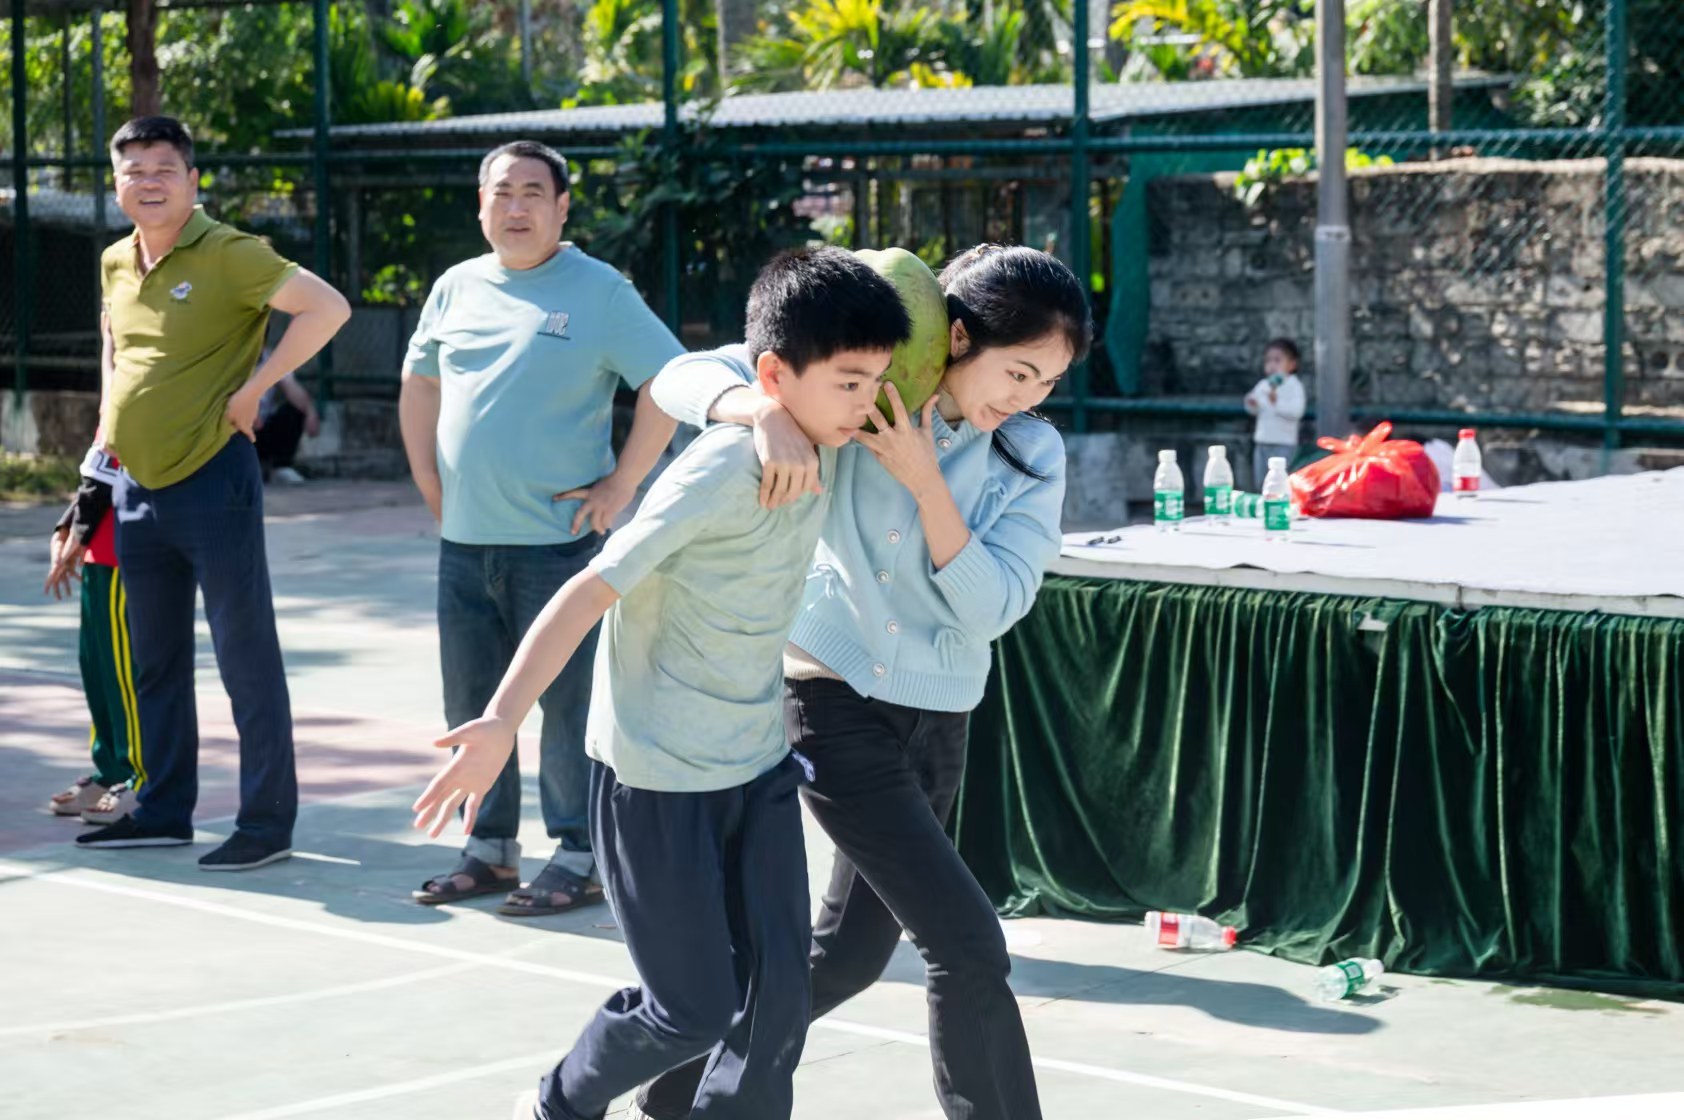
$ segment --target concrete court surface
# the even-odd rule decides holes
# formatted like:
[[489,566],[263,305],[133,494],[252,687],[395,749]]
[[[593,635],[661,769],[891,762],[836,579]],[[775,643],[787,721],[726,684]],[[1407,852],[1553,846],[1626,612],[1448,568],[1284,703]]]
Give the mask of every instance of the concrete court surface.
[[[441,910],[410,903],[409,888],[450,864],[455,846],[409,830],[406,807],[438,761],[427,741],[442,728],[433,608],[434,529],[406,485],[326,482],[271,492],[269,547],[295,711],[303,804],[293,861],[247,874],[206,876],[193,860],[230,829],[236,775],[233,731],[206,634],[201,638],[199,692],[203,747],[200,843],[193,848],[78,853],[68,844],[78,827],[43,812],[45,797],[84,771],[88,729],[75,674],[76,606],[43,601],[39,588],[54,509],[0,508],[0,1118],[267,1119],[294,1116],[406,1120],[507,1117],[511,1103],[564,1050],[600,999],[634,975],[606,907],[539,921],[498,918],[491,898]],[[1448,1107],[1519,1103],[1503,1117],[1684,1116],[1684,1007],[1584,994],[1397,976],[1372,997],[1328,1007],[1308,999],[1312,970],[1248,952],[1180,957],[1144,947],[1140,927],[1037,919],[1006,923],[1017,991],[1033,1045],[1048,1120],[1175,1115],[1241,1118],[1405,1110],[1409,1116],[1481,1115]],[[812,1030],[795,1088],[798,1120],[940,1120],[930,1084],[920,961],[904,943],[883,982]],[[808,829],[815,894],[829,863],[823,833]],[[528,851],[542,858],[545,843],[529,790]]]

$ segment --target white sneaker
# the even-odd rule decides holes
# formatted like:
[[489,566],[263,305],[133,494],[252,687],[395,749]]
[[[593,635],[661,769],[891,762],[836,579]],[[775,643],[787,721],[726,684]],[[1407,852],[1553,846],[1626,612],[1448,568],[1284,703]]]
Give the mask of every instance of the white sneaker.
[[138,801],[137,794],[128,783],[121,783],[105,791],[96,804],[82,811],[81,818],[85,823],[97,825],[111,825],[136,808]]
[[307,480],[296,470],[289,466],[281,466],[274,469],[271,476],[273,482],[291,486],[305,484]]
[[516,1098],[513,1113],[513,1120],[536,1120],[537,1114],[538,1090],[532,1089],[522,1093]]

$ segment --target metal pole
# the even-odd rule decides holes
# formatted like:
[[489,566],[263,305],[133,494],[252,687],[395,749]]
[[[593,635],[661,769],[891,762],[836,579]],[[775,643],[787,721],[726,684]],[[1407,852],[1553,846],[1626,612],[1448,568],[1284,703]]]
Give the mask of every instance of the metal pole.
[[1626,198],[1625,193],[1625,145],[1627,45],[1626,0],[1608,0],[1605,17],[1606,80],[1603,119],[1606,138],[1605,210],[1605,304],[1604,315],[1605,365],[1604,447],[1611,451],[1621,444],[1620,424],[1625,393],[1624,383]]
[[531,57],[532,53],[532,33],[531,0],[520,0],[518,10],[520,37],[520,61],[523,89],[530,95],[533,86]]
[[[1452,14],[1453,0],[1429,0],[1429,25],[1430,29],[1429,70],[1431,77],[1429,88],[1428,130],[1435,132],[1449,132],[1452,127],[1453,69]],[[1435,147],[1428,154],[1435,161],[1447,155]]]
[[63,15],[60,46],[61,60],[62,136],[61,152],[66,161],[62,171],[61,189],[68,191],[72,189],[73,165],[70,161],[74,154],[73,104],[71,35],[72,17],[67,7]]
[[15,369],[14,385],[15,403],[21,408],[27,388],[27,365],[33,289],[30,262],[30,229],[28,200],[28,158],[26,36],[26,0],[11,0],[11,17],[12,178],[14,191],[13,214],[14,231]]
[[1317,434],[1344,438],[1350,434],[1350,365],[1349,228],[1345,153],[1347,145],[1347,108],[1345,78],[1345,0],[1317,0],[1318,79],[1316,122],[1318,181],[1318,211],[1315,241],[1315,347],[1317,398]]
[[[103,3],[96,2],[90,15],[91,31],[91,93],[92,127],[96,152],[102,153],[107,142],[105,108],[103,41]],[[106,228],[106,172],[109,162],[108,157],[103,165],[92,169],[94,225],[101,236]],[[97,266],[103,245],[103,236],[95,238],[95,260]]]
[[[315,200],[313,272],[331,283],[331,254],[330,167],[329,163],[331,71],[329,59],[329,0],[314,0],[313,15],[315,88],[314,101],[313,167]],[[319,381],[318,396],[324,402],[332,399],[332,346],[331,342],[318,353]]]
[[[1069,263],[1090,303],[1092,295],[1090,253],[1090,183],[1088,151],[1090,127],[1090,89],[1089,6],[1086,0],[1077,0],[1072,5],[1072,73],[1074,102],[1071,134],[1072,138]],[[1074,370],[1072,379],[1074,400],[1072,427],[1077,434],[1085,432],[1089,423],[1086,404],[1089,393],[1089,363],[1085,360]]]
[[[679,146],[677,77],[679,65],[679,17],[677,0],[662,0],[663,105],[664,109],[662,144],[664,153],[677,153]],[[675,335],[681,328],[680,289],[680,254],[677,207],[670,202],[662,206],[661,229],[662,289],[665,320]]]

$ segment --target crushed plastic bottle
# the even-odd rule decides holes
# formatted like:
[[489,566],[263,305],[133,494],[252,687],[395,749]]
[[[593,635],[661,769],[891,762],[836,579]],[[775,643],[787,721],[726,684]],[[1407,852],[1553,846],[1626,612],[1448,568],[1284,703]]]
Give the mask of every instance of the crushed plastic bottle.
[[1224,926],[1210,919],[1196,915],[1153,911],[1146,914],[1144,924],[1149,937],[1157,947],[1166,949],[1223,950],[1233,949],[1237,939],[1237,928],[1230,926]]
[[1318,970],[1315,982],[1315,995],[1324,1002],[1334,1002],[1344,999],[1361,991],[1386,972],[1382,962],[1371,958],[1351,958]]

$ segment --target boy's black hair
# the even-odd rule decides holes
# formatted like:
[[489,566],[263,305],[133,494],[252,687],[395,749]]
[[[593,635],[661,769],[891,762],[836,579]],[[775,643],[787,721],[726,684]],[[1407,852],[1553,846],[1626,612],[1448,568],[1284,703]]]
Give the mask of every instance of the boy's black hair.
[[1284,337],[1279,337],[1269,340],[1264,349],[1266,354],[1269,350],[1277,350],[1291,360],[1295,367],[1301,364],[1301,356],[1299,348],[1292,339]]
[[533,140],[516,140],[499,146],[490,151],[482,160],[479,171],[478,182],[481,189],[487,185],[493,163],[502,156],[536,159],[548,167],[555,186],[557,198],[570,190],[570,175],[565,158],[552,147]]
[[120,127],[111,140],[110,151],[113,157],[120,157],[127,147],[138,144],[168,143],[180,154],[187,168],[194,168],[194,143],[188,128],[177,119],[165,116],[147,116],[131,119]]
[[894,286],[853,254],[832,245],[784,252],[763,267],[753,285],[748,299],[745,338],[753,362],[766,352],[776,353],[798,376],[812,364],[849,350],[890,350],[911,336],[910,318]]

